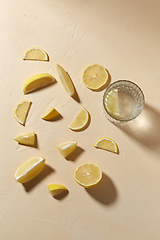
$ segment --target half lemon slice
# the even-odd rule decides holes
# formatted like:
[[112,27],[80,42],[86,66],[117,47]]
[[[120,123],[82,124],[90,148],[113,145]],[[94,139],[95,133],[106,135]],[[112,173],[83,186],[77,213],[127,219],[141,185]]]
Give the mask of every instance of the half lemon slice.
[[94,163],[83,163],[75,170],[74,177],[77,183],[86,188],[89,188],[97,185],[100,181],[102,177],[102,172],[99,166]]
[[94,147],[110,151],[118,154],[119,152],[118,147],[116,143],[113,139],[107,137],[103,137],[99,139],[95,142]]
[[107,111],[113,115],[118,116],[120,116],[119,104],[118,97],[118,89],[114,89],[110,91],[106,96],[104,101],[106,109],[107,109]]
[[15,118],[20,124],[25,125],[26,119],[31,105],[31,101],[29,100],[23,100],[19,102],[18,102],[15,107],[14,110],[14,116]]
[[28,60],[43,61],[49,61],[49,57],[47,53],[41,48],[37,47],[32,47],[28,49],[24,52],[22,59],[23,57],[23,60]]
[[84,85],[88,88],[93,90],[97,90],[104,86],[107,83],[108,79],[108,73],[104,66],[103,66],[99,64],[94,64],[89,66],[84,70],[82,78]]
[[69,127],[72,130],[81,130],[88,124],[90,116],[89,117],[89,113],[82,105],[81,107],[77,114],[73,120]]
[[15,173],[15,178],[17,182],[24,183],[30,180],[36,176],[43,168],[45,163],[45,159],[42,157],[35,157],[27,161],[22,165],[19,167]]
[[48,188],[50,192],[53,197],[58,195],[66,191],[68,191],[68,189],[64,186],[60,184],[51,184],[47,186],[49,187]]

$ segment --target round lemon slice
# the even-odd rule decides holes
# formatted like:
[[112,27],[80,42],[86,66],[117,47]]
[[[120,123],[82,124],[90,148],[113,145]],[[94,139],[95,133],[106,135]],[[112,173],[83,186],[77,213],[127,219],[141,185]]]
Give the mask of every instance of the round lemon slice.
[[42,74],[38,74],[33,76],[26,80],[24,84],[23,89],[24,94],[34,91],[38,89],[46,86],[54,82],[55,82],[55,78],[51,75],[47,73],[40,73]]
[[113,115],[118,116],[120,116],[119,104],[118,97],[118,89],[114,89],[110,91],[107,95],[104,101],[106,109],[107,109],[107,111]]
[[102,149],[116,153],[119,153],[118,147],[116,143],[113,139],[107,137],[103,137],[99,139],[95,142],[94,147]]
[[23,60],[28,60],[43,61],[49,61],[49,57],[47,53],[41,48],[37,47],[32,47],[28,49],[24,52],[22,59],[23,57]]
[[64,69],[65,68],[61,67],[58,63],[57,65],[57,69],[59,76],[60,79],[65,89],[71,97],[72,96],[73,96],[75,92],[74,86],[72,81],[69,75]]
[[99,64],[93,64],[89,66],[84,70],[82,77],[83,82],[86,87],[92,90],[97,90],[104,86],[107,83],[108,79],[108,73],[104,66],[103,66]]
[[90,116],[89,117],[89,113],[82,105],[79,111],[73,120],[69,127],[72,130],[81,130],[88,124]]
[[23,100],[19,102],[18,102],[15,107],[14,110],[14,116],[15,118],[20,124],[25,125],[26,119],[31,105],[31,101],[29,100]]
[[15,178],[17,182],[24,183],[30,180],[36,176],[43,168],[45,163],[45,159],[42,157],[35,157],[27,161],[22,165],[19,167],[15,173]]
[[31,132],[27,132],[20,135],[14,138],[14,140],[18,142],[20,144],[28,145],[29,146],[33,146],[35,143],[35,137],[36,139],[35,134],[33,131],[29,131]]
[[60,184],[52,184],[48,185],[48,188],[52,196],[56,196],[66,191],[68,191],[68,189],[64,186]]
[[45,120],[50,120],[54,118],[59,115],[59,113],[54,107],[50,106],[41,118]]
[[69,142],[65,142],[57,145],[57,147],[59,151],[62,155],[64,157],[66,157],[70,155],[75,149],[77,145],[77,142],[71,141]]
[[83,163],[75,170],[74,177],[77,183],[86,188],[89,188],[97,185],[100,181],[102,177],[102,172],[99,166],[94,163]]

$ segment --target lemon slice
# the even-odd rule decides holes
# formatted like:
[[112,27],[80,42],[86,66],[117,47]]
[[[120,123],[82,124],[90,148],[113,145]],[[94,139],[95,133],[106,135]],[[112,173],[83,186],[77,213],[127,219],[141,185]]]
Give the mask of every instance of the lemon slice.
[[45,159],[42,157],[35,157],[27,161],[22,165],[19,167],[15,173],[15,178],[17,182],[24,183],[30,180],[36,176],[43,168],[45,163]]
[[19,144],[30,145],[28,146],[33,146],[35,142],[35,137],[36,139],[35,134],[33,131],[29,131],[31,132],[27,132],[20,135],[14,138],[14,140],[18,142]]
[[77,145],[77,142],[69,141],[71,142],[65,142],[57,145],[57,147],[59,151],[62,155],[64,157],[66,157],[72,153],[75,149]]
[[104,101],[105,101],[105,106],[108,112],[112,114],[112,115],[119,116],[120,116],[119,106],[118,97],[118,89],[114,89],[110,91],[107,95]]
[[95,142],[94,147],[110,151],[116,153],[118,153],[119,152],[118,147],[116,143],[113,139],[107,137],[103,137],[99,139]]
[[74,86],[70,77],[66,71],[61,66],[57,64],[57,69],[59,76],[60,79],[64,87],[70,96],[73,96],[75,92]]
[[88,88],[93,90],[97,90],[104,86],[107,83],[108,79],[108,73],[104,66],[103,66],[99,64],[94,64],[89,66],[84,70],[82,78],[84,85]]
[[54,107],[50,106],[41,118],[45,120],[50,120],[59,115],[59,113]]
[[25,125],[26,119],[31,105],[31,101],[29,100],[23,100],[19,102],[18,102],[15,107],[14,110],[14,116],[15,118],[20,124]]
[[68,191],[68,189],[64,186],[60,184],[52,184],[48,185],[48,188],[50,192],[52,195],[52,196],[56,196],[66,191]]
[[89,120],[89,113],[82,105],[81,107],[77,114],[73,120],[69,127],[72,130],[80,130],[82,129],[88,124]]
[[99,166],[94,163],[83,163],[75,170],[74,177],[77,182],[77,183],[86,188],[89,188],[94,186],[98,184],[100,181],[102,177],[102,172]]
[[31,77],[27,80],[26,80],[24,84],[23,89],[24,94],[31,92],[45,86],[50,84],[54,82],[55,80],[55,78],[51,75],[47,73],[40,73],[42,74],[38,74]]
[[22,59],[23,57],[23,60],[30,60],[45,61],[49,61],[49,57],[47,53],[41,48],[37,47],[32,47],[28,49],[24,52]]

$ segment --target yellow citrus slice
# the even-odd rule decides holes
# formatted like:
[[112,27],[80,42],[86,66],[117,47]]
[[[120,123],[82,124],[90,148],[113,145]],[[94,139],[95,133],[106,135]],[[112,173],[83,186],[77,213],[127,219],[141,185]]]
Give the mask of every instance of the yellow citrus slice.
[[31,92],[45,86],[50,84],[54,82],[55,80],[55,78],[51,75],[47,73],[40,73],[42,74],[38,74],[31,77],[27,80],[26,80],[24,84],[23,89],[24,94]]
[[36,176],[43,168],[45,163],[45,159],[42,157],[35,157],[27,161],[22,165],[19,167],[15,173],[15,178],[17,182],[24,183],[30,180]]
[[110,151],[116,153],[118,153],[119,152],[118,147],[116,143],[113,139],[107,137],[103,137],[99,139],[95,142],[94,147]]
[[50,192],[52,195],[52,196],[56,196],[64,192],[64,191],[68,191],[68,189],[64,186],[60,184],[50,184],[49,186],[48,184],[48,188]]
[[50,106],[41,118],[45,120],[50,120],[59,115],[59,113],[54,107]]
[[104,66],[103,66],[99,64],[94,64],[89,66],[84,70],[82,78],[84,85],[88,88],[93,90],[97,90],[104,86],[107,83],[108,79],[108,73]]
[[107,109],[107,111],[113,115],[118,116],[120,115],[119,109],[118,96],[118,89],[114,89],[110,91],[107,95],[104,101],[106,109]]
[[72,96],[73,96],[75,92],[74,86],[70,77],[67,72],[62,68],[64,67],[61,67],[58,63],[57,65],[57,69],[59,76],[60,79],[65,89],[71,97]]
[[26,145],[33,146],[35,142],[35,137],[36,139],[35,134],[33,131],[29,131],[31,132],[27,132],[20,135],[14,138],[14,140],[18,142],[20,144]]
[[100,181],[102,177],[102,172],[99,166],[94,163],[83,163],[75,170],[74,177],[77,182],[77,183],[86,188],[89,188],[94,186],[98,184]]
[[65,142],[57,145],[57,147],[59,151],[62,155],[64,157],[66,157],[72,153],[75,149],[77,145],[77,142],[71,141],[69,142]]
[[26,119],[31,105],[31,101],[29,100],[23,100],[19,102],[18,102],[15,107],[14,110],[14,116],[15,118],[20,124],[25,125]]
[[41,48],[37,47],[32,47],[28,49],[24,52],[22,59],[23,57],[23,60],[29,60],[44,61],[49,61],[49,57],[47,53]]
[[82,105],[81,107],[77,114],[73,120],[69,127],[72,130],[80,130],[82,129],[88,124],[89,120],[89,113]]

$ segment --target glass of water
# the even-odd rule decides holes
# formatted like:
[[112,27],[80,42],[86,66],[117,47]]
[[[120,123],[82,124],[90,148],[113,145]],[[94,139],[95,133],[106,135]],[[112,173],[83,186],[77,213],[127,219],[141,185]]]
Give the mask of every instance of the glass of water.
[[108,120],[113,123],[116,124],[123,124],[136,118],[142,111],[144,107],[145,101],[144,95],[142,91],[139,86],[132,82],[127,80],[119,80],[113,83],[105,90],[103,98],[103,105],[105,110],[105,114]]

